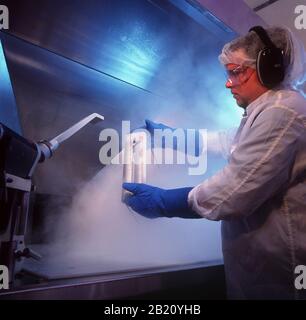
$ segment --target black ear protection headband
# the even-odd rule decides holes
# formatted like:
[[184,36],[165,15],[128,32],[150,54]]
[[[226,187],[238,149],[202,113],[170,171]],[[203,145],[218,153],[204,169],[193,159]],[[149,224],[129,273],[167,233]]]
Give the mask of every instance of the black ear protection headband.
[[275,46],[264,28],[260,26],[255,26],[249,30],[249,32],[254,31],[258,36],[264,44],[265,46],[259,53],[257,57],[257,72],[260,82],[266,87],[270,89],[276,86],[281,83],[284,79],[285,73],[284,59],[282,50]]

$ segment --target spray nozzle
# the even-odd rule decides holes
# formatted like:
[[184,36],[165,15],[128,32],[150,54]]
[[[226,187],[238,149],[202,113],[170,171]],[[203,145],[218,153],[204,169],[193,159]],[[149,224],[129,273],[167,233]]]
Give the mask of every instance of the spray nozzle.
[[95,124],[105,119],[102,115],[95,113],[93,113],[80,121],[62,133],[51,140],[49,141],[44,140],[39,142],[38,141],[38,146],[41,152],[41,155],[40,162],[42,162],[46,159],[51,158],[54,152],[60,145],[62,143],[68,139],[73,135],[79,131],[88,124],[90,123]]

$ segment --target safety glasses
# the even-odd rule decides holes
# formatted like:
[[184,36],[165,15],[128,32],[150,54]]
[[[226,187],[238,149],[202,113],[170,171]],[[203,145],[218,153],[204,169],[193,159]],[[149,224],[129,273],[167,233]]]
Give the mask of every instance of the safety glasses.
[[231,70],[227,69],[225,70],[226,82],[227,84],[228,82],[231,86],[235,86],[240,85],[249,79],[244,79],[244,77],[243,77],[248,67],[239,65],[235,68]]

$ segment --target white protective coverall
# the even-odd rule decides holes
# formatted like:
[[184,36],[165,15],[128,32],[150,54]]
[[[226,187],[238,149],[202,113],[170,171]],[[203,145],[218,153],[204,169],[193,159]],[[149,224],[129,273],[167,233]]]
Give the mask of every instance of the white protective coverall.
[[306,75],[305,50],[294,43],[294,56],[285,80],[279,88],[268,91],[251,103],[247,108],[233,143],[228,165],[215,175],[194,188],[189,194],[188,201],[193,210],[203,217],[212,220],[222,220],[222,245],[228,293],[230,299],[283,299],[306,298],[306,289],[298,290],[294,287],[296,278],[295,269],[298,265],[306,265],[306,102],[304,96],[293,89],[294,85],[300,84]]

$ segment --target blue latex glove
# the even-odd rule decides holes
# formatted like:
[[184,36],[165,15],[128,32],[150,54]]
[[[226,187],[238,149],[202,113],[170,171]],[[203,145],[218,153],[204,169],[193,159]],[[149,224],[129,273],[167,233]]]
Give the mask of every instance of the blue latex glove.
[[189,207],[187,202],[188,194],[192,188],[183,188],[167,190],[145,184],[133,183],[123,183],[123,188],[133,193],[126,201],[127,205],[140,214],[148,218],[168,217],[195,218],[202,218],[198,214],[194,213]]
[[[150,133],[151,137],[151,145],[153,148],[154,144],[154,130],[158,129],[161,130],[169,129],[172,131],[176,130],[176,128],[172,128],[161,123],[156,123],[150,120],[146,119],[145,122],[146,125],[145,128]],[[173,144],[173,149],[176,150],[177,150],[177,141],[175,140]],[[163,138],[162,145],[163,150],[165,147],[165,142]]]
[[145,125],[144,125],[140,127],[135,128],[137,129],[132,129],[132,133],[133,132],[136,130],[142,129],[146,129],[151,135],[153,138],[154,134],[154,129],[162,129],[162,130],[166,129],[170,129],[172,131],[176,130],[176,128],[173,128],[165,125],[161,123],[156,123],[150,120],[146,119],[145,121]]
[[154,135],[154,129],[163,129],[161,130],[167,129],[171,129],[169,130],[173,131],[177,128],[173,128],[165,125],[161,123],[156,123],[150,120],[146,119],[145,121],[146,125],[146,129],[150,132],[151,135]]
[[[151,146],[154,146],[154,130],[157,129],[162,130],[169,129],[174,132],[177,128],[173,128],[165,125],[161,123],[156,123],[150,120],[146,119],[145,122],[146,124],[145,129],[150,132],[151,136]],[[196,130],[195,135],[195,148],[194,152],[196,152],[192,155],[199,156],[200,152],[200,135],[198,130]],[[184,130],[185,136],[185,149],[184,151],[186,155],[187,153],[187,142],[188,144],[187,137],[187,133],[186,129]],[[177,150],[177,141],[178,140],[174,139],[173,148],[175,150]],[[162,148],[165,148],[165,142],[163,138],[162,144]]]

